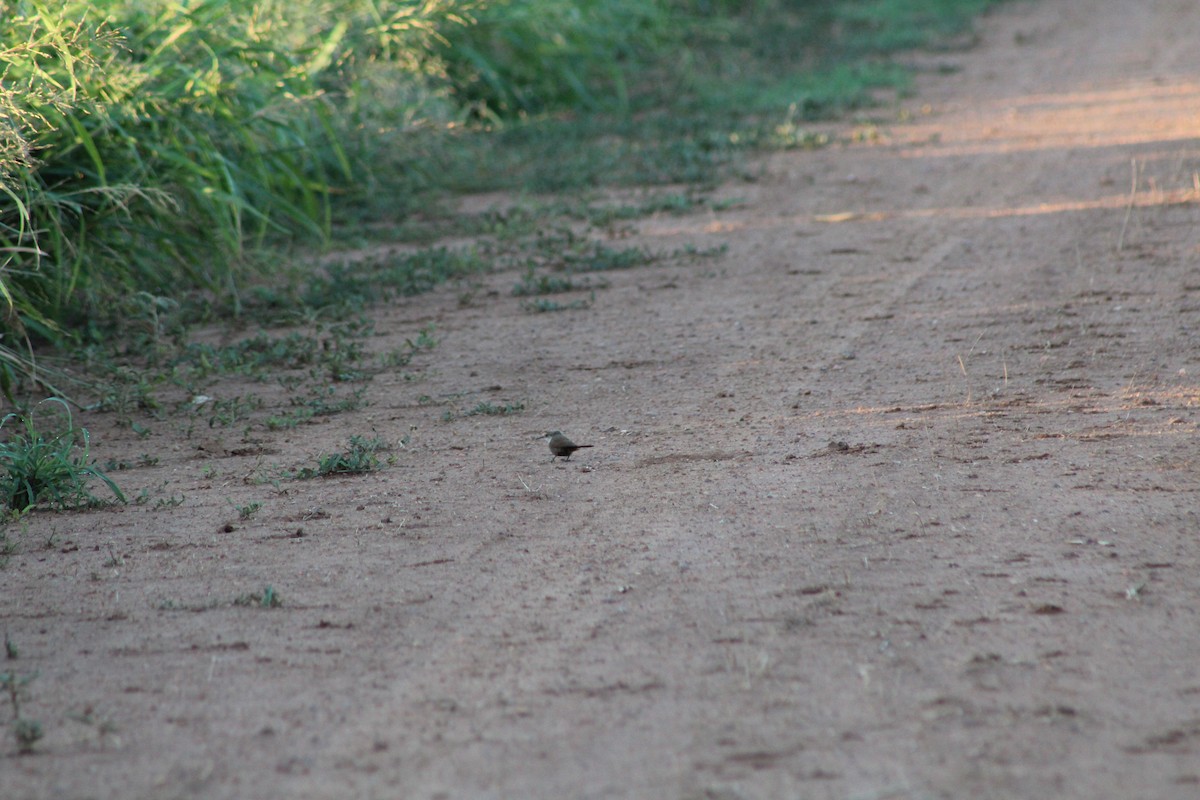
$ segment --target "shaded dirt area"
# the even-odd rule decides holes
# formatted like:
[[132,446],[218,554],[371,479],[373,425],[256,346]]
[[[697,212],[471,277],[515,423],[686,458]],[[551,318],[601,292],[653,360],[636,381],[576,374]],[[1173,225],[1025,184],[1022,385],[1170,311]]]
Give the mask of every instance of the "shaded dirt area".
[[[165,428],[142,439],[102,418],[86,419],[97,458],[159,455],[159,465],[120,474],[127,491],[166,485],[187,498],[181,507],[30,516],[13,536],[22,546],[0,573],[4,626],[22,650],[16,669],[39,672],[24,708],[48,730],[36,756],[18,757],[9,736],[0,755],[0,796],[7,798],[734,798],[1197,797],[1200,793],[1200,539],[1200,6],[1187,0],[1014,3],[983,21],[977,49],[922,57],[933,69],[899,120],[822,151],[777,153],[763,160],[757,182],[726,185],[718,196],[743,201],[727,212],[641,220],[633,240],[654,248],[729,246],[723,257],[616,272],[588,310],[530,315],[509,294],[514,274],[489,276],[495,295],[463,308],[452,289],[378,311],[381,350],[435,322],[439,345],[423,359],[420,382],[382,374],[368,388],[369,407],[247,445],[216,430],[202,446]],[[370,475],[264,486],[243,481],[264,463],[297,464],[370,430],[407,443],[394,467]],[[522,415],[442,418],[420,396],[525,403]],[[596,447],[554,464],[536,435],[555,427]],[[222,602],[269,584],[285,601],[271,610]],[[244,522],[233,509],[255,499],[264,508]]]

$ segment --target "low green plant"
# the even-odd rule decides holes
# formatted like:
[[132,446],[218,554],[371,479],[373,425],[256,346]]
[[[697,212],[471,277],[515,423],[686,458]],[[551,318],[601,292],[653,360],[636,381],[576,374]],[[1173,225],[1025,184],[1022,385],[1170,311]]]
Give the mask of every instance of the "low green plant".
[[434,335],[435,327],[432,323],[419,330],[415,339],[406,339],[406,343],[411,350],[415,352],[421,350],[431,350],[438,345],[438,341]]
[[36,408],[43,408],[47,402],[61,407],[63,415],[56,433],[40,428],[33,411],[23,415],[9,414],[0,421],[0,430],[11,423],[17,427],[0,446],[0,505],[15,512],[22,513],[40,504],[62,509],[103,503],[87,489],[92,480],[98,479],[108,487],[118,502],[125,503],[126,498],[114,481],[89,461],[89,434],[85,428],[75,428],[67,403],[52,397]]
[[271,585],[266,585],[261,592],[252,592],[236,597],[233,601],[233,606],[257,606],[261,608],[277,608],[283,605],[282,599]]
[[408,252],[391,253],[363,258],[342,260],[311,276],[300,293],[300,301],[305,307],[326,313],[343,314],[358,312],[379,302],[385,302],[397,296],[411,296],[424,293],[452,279],[484,272],[490,265],[473,249],[434,247]]
[[235,506],[240,520],[247,520],[253,517],[262,507],[262,502],[253,501],[242,506]]
[[508,403],[501,405],[497,405],[486,401],[482,401],[465,413],[465,416],[485,415],[492,416],[503,416],[516,414],[524,411],[525,407],[523,402]]
[[545,298],[536,298],[521,304],[522,309],[528,312],[535,313],[557,312],[562,311],[583,310],[591,307],[593,301],[580,299],[564,303],[555,301]]
[[341,397],[334,386],[315,386],[307,396],[295,396],[289,399],[289,404],[294,408],[293,415],[300,421],[316,416],[330,415],[358,409],[364,406],[365,388],[359,388]]
[[192,342],[182,346],[164,365],[173,370],[174,383],[195,382],[214,376],[243,375],[260,381],[282,370],[287,371],[318,368],[337,380],[348,380],[347,374],[357,371],[365,356],[362,342],[373,333],[373,322],[365,317],[329,324],[320,323],[310,332],[293,331],[281,336],[274,336],[263,331],[228,345],[216,346],[205,343]]
[[171,495],[167,497],[161,497],[156,500],[153,506],[153,510],[173,509],[182,505],[185,501],[185,496],[181,494],[179,496]]
[[690,244],[672,251],[670,257],[674,259],[687,260],[692,260],[704,258],[715,258],[724,255],[728,249],[728,245],[724,243],[706,248],[701,248]]
[[598,242],[593,242],[579,252],[568,252],[563,255],[563,268],[570,272],[595,272],[627,269],[647,265],[656,261],[659,257],[642,247],[613,248]]
[[307,479],[342,474],[357,474],[377,470],[381,463],[378,453],[388,449],[387,443],[380,437],[367,438],[355,435],[350,437],[346,451],[329,454],[323,454],[318,457],[316,467],[305,467],[291,476],[300,479]]
[[290,430],[313,418],[314,413],[311,409],[299,408],[291,411],[268,416],[263,424],[269,431]]
[[[21,708],[21,700],[28,687],[37,677],[37,672],[19,675],[14,671],[0,673],[0,686],[8,695],[13,715],[13,733],[20,755],[32,753],[35,745],[44,735],[41,722],[23,716]],[[15,658],[11,653],[16,651],[10,651],[10,658]]]
[[511,291],[514,296],[521,297],[563,293],[575,291],[590,291],[607,288],[609,284],[605,281],[598,281],[594,282],[586,278],[580,281],[561,275],[554,275],[538,274],[531,267]]
[[18,546],[16,542],[8,538],[7,532],[0,526],[0,569],[6,567],[12,555],[18,552]]
[[246,419],[254,412],[262,408],[264,399],[257,395],[249,395],[242,397],[241,395],[212,401],[208,406],[209,414],[208,427],[220,426],[224,427]]
[[651,215],[664,213],[674,215],[690,214],[712,205],[702,193],[693,190],[689,192],[656,194],[635,202],[616,204],[588,204],[578,209],[571,210],[570,214],[595,226],[602,227],[610,226],[616,222],[639,219]]

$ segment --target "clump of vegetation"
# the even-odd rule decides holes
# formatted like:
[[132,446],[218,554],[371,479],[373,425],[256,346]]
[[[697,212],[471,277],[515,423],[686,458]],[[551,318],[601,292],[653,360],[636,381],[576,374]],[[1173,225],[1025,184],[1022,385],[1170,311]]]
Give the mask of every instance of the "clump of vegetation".
[[242,506],[234,506],[237,512],[240,520],[246,521],[253,517],[262,507],[262,503],[257,501],[253,501]]
[[570,292],[581,289],[592,288],[587,284],[578,284],[569,277],[550,275],[538,275],[531,268],[520,282],[515,285],[512,291],[513,296],[522,297]]
[[233,606],[256,606],[262,608],[275,608],[282,607],[283,603],[282,599],[272,586],[266,585],[261,592],[252,592],[236,597],[233,601]]
[[63,509],[103,503],[88,488],[93,478],[102,481],[111,491],[118,502],[126,502],[125,496],[112,480],[89,460],[89,435],[86,429],[74,427],[67,403],[52,399],[65,412],[59,428],[55,433],[39,427],[33,412],[24,415],[8,414],[0,423],[0,430],[11,424],[17,426],[0,446],[0,505],[15,513],[22,513],[42,503],[54,508]]
[[308,479],[343,474],[357,474],[377,470],[382,463],[378,453],[388,449],[387,443],[380,437],[368,438],[356,435],[350,437],[347,449],[343,451],[319,456],[316,467],[306,467],[298,471],[293,477],[300,479]]
[[494,404],[490,402],[484,401],[479,403],[474,407],[466,412],[466,416],[486,415],[489,416],[501,416],[514,415],[524,411],[525,407],[523,402],[508,403],[500,405]]
[[560,302],[544,298],[536,298],[530,301],[523,302],[521,306],[523,310],[532,313],[540,313],[564,311],[583,310],[591,308],[592,300],[578,299],[567,302]]
[[[28,686],[37,676],[37,672],[19,675],[13,670],[0,672],[0,689],[7,694],[12,711],[13,720],[12,724],[14,737],[20,754],[32,754],[35,744],[43,737],[44,732],[40,721],[23,716],[21,708],[21,699]],[[19,650],[6,631],[4,640],[6,660],[13,661],[19,657]]]
[[[189,322],[229,314],[307,320],[351,312],[384,298],[413,294],[492,266],[486,255],[472,249],[435,248],[331,264],[299,274],[290,267],[292,242],[319,243],[336,227],[392,240],[413,221],[437,216],[440,193],[487,190],[578,190],[607,185],[709,184],[750,148],[821,147],[828,140],[804,127],[809,121],[876,104],[878,89],[905,92],[909,75],[888,54],[960,33],[994,0],[665,0],[312,0],[284,4],[265,0],[64,0],[0,0],[0,310],[0,391],[11,398],[23,381],[46,388],[55,376],[33,368],[29,344],[103,342],[142,326],[155,346]],[[577,273],[645,264],[646,253],[582,246],[565,256],[563,267]],[[697,206],[694,191],[629,208],[585,211],[591,224],[609,224],[637,213],[676,213]],[[538,227],[544,222],[533,215],[519,224]]]
[[[334,191],[352,185],[364,164],[354,164],[344,143],[362,121],[357,99],[374,64],[390,62],[399,80],[417,87],[433,67],[438,32],[465,23],[459,0],[427,0],[417,5],[397,0],[336,0],[321,4],[281,4],[250,0],[204,0],[194,3],[70,0],[64,3],[0,0],[0,74],[0,196],[0,299],[7,308],[0,318],[0,330],[59,343],[84,335],[101,338],[130,311],[137,296],[200,300],[200,307],[239,309],[248,278],[271,268],[262,248],[282,235],[323,236],[328,230]],[[0,349],[0,375],[9,385],[28,362],[8,346]]]

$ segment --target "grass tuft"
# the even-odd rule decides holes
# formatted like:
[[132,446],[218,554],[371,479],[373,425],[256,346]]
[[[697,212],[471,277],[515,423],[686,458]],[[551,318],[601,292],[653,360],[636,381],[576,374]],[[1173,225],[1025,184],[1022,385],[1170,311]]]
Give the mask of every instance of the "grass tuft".
[[485,401],[479,403],[474,407],[466,412],[464,416],[474,416],[478,415],[499,416],[515,415],[525,410],[525,406],[523,402],[509,403],[498,405]]
[[307,467],[300,470],[292,477],[299,479],[308,479],[343,474],[358,474],[378,470],[382,462],[377,454],[388,449],[387,443],[380,437],[367,438],[356,435],[350,437],[347,449],[338,453],[324,454],[318,457],[316,467]]
[[40,504],[60,509],[103,504],[87,487],[94,478],[105,483],[119,502],[126,503],[125,495],[108,476],[89,461],[89,435],[86,429],[74,427],[67,403],[55,398],[43,402],[59,404],[66,416],[57,433],[41,429],[32,412],[25,415],[9,414],[0,423],[0,429],[12,422],[18,426],[0,446],[0,505],[17,513],[23,513]]
[[14,671],[0,673],[0,689],[8,695],[13,717],[12,727],[19,754],[24,755],[32,753],[36,744],[45,735],[41,723],[37,720],[23,716],[21,708],[22,698],[28,687],[37,677],[37,672],[19,675]]

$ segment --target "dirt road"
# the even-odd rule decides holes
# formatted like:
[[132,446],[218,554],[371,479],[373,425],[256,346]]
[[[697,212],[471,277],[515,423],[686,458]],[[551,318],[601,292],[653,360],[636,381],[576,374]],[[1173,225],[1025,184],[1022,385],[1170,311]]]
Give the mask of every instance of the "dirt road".
[[[1073,798],[1200,797],[1200,6],[1189,0],[1045,0],[1006,6],[983,22],[977,49],[921,57],[931,68],[895,123],[838,126],[841,145],[766,157],[757,181],[723,186],[718,195],[742,201],[726,212],[642,220],[635,240],[654,248],[729,246],[723,257],[617,273],[587,311],[529,315],[510,294],[511,273],[487,278],[499,295],[463,308],[452,290],[379,311],[380,349],[435,321],[440,341],[418,386],[384,375],[371,384],[369,408],[271,438],[256,453],[155,433],[149,442],[91,419],[97,457],[155,451],[161,464],[125,477],[187,496],[182,507],[31,516],[0,579],[4,626],[22,651],[15,669],[38,672],[24,709],[48,730],[36,756],[19,757],[7,737],[0,758],[0,796],[7,798]],[[394,468],[366,476],[255,487],[241,480],[264,460],[291,464],[370,429],[411,440]],[[461,393],[462,401],[524,402],[520,416],[460,416],[449,422],[416,398]],[[204,603],[268,584],[286,600],[279,610]],[[594,448],[553,464],[538,434],[557,428]],[[264,508],[244,523],[233,509],[257,498]]]

